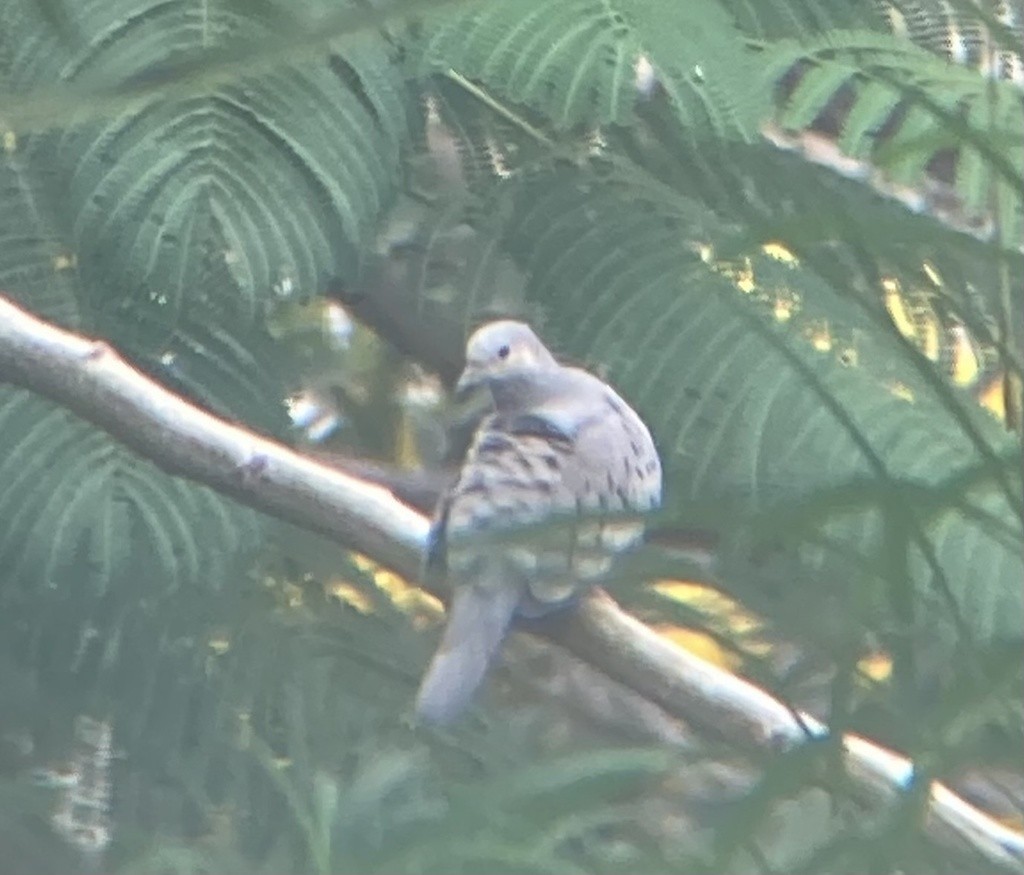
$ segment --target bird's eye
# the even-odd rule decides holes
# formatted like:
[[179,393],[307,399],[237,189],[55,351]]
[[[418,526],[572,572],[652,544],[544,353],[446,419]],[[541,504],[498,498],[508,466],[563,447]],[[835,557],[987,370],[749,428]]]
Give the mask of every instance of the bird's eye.
[[510,347],[507,345],[503,345],[498,349],[497,354],[500,359],[507,359],[510,354]]

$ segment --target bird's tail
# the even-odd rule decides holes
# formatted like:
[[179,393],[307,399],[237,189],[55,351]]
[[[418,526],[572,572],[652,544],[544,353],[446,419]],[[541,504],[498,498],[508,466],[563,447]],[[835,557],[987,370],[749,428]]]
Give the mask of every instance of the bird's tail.
[[500,648],[516,609],[520,594],[518,587],[505,585],[494,587],[464,585],[456,589],[449,608],[447,624],[440,644],[420,684],[415,706],[417,718],[422,722],[440,725],[450,724],[465,710],[483,679],[490,663]]

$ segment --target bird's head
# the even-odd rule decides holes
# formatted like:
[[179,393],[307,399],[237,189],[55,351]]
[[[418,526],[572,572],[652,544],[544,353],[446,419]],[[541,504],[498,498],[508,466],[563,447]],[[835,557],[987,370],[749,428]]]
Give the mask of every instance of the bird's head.
[[520,374],[558,367],[557,362],[529,326],[524,323],[510,320],[502,320],[485,324],[477,329],[469,338],[466,349],[466,363],[455,389],[460,394],[508,375]]

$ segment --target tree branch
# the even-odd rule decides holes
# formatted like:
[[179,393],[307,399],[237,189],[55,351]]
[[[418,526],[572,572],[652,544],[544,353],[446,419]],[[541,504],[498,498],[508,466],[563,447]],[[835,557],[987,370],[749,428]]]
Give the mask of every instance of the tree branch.
[[[106,342],[87,339],[45,323],[0,297],[0,380],[37,392],[76,413],[166,471],[206,485],[262,511],[333,538],[387,566],[408,579],[417,579],[428,519],[383,488],[319,463],[193,406],[128,365]],[[679,718],[743,748],[771,753],[826,734],[827,728],[811,716],[797,714],[763,690],[679,648],[618,607],[608,595],[597,590],[572,615],[540,625],[536,631]],[[1006,871],[1024,872],[1024,837],[976,809],[938,783],[931,788],[926,829],[938,843],[971,848]],[[899,800],[913,779],[912,763],[855,735],[843,739],[847,772],[863,799],[881,805]]]
[[397,501],[388,490],[332,469],[200,409],[129,366],[105,341],[84,338],[45,323],[0,297],[0,379],[46,397],[82,417],[167,472],[205,484],[256,509],[336,539],[409,577],[416,577],[429,523],[421,514]]

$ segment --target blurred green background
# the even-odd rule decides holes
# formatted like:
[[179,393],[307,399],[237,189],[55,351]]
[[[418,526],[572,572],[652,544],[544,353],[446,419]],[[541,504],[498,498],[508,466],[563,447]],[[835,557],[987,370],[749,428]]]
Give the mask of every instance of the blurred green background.
[[[1024,553],[1020,390],[1024,347],[1024,77],[1021,4],[975,0],[488,0],[9,0],[0,10],[0,290],[44,318],[111,343],[137,366],[205,408],[343,465],[378,463],[384,473],[428,471],[419,494],[429,498],[461,446],[446,399],[469,327],[494,314],[528,319],[560,356],[595,369],[616,385],[650,423],[666,465],[662,542],[696,524],[721,537],[714,578],[691,583],[692,568],[615,586],[615,597],[666,634],[831,722],[897,747],[1009,824],[1022,825]],[[990,863],[933,846],[920,830],[920,793],[884,811],[861,804],[826,743],[768,761],[696,733],[566,656],[520,639],[471,717],[449,733],[412,728],[408,705],[439,628],[440,607],[370,561],[160,471],[69,414],[26,392],[0,387],[0,871],[6,873],[983,872]]]

